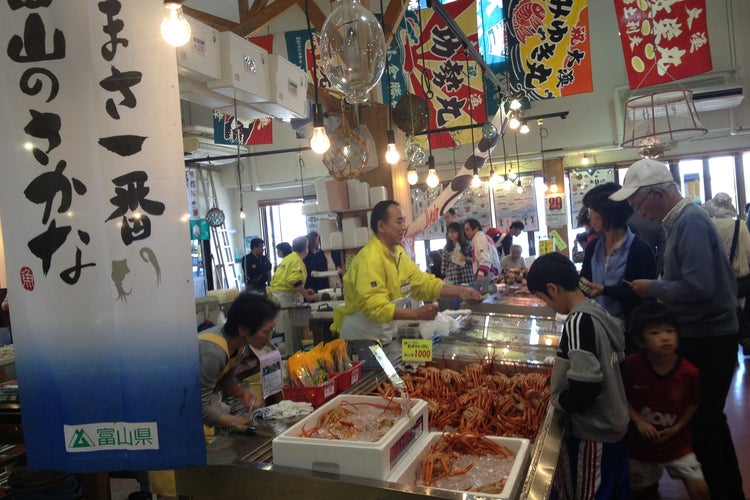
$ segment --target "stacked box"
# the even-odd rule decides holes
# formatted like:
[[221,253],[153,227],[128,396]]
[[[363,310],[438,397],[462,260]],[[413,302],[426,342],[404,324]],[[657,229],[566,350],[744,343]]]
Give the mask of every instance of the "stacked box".
[[[428,418],[427,403],[422,400],[412,399],[413,406],[407,417],[399,417],[393,427],[377,442],[348,441],[301,437],[302,429],[310,429],[316,425],[320,416],[346,402],[352,403],[387,404],[386,400],[377,396],[339,395],[306,417],[273,440],[273,465],[292,467],[308,470],[383,480],[389,476],[406,453],[422,436],[427,434]],[[399,405],[399,400],[393,399],[392,404]]]

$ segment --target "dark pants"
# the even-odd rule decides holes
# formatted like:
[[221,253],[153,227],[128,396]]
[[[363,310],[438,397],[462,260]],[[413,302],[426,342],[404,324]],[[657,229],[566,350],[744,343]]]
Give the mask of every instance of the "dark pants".
[[701,465],[712,499],[735,500],[745,500],[742,486],[742,479],[735,450],[724,410],[727,395],[731,385],[737,362],[737,337],[733,335],[705,338],[681,338],[679,352],[700,370],[700,401],[698,410],[691,422],[694,451]]

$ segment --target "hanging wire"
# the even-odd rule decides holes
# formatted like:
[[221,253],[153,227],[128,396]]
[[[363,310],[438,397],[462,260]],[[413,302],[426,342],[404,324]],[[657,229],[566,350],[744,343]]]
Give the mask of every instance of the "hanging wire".
[[506,146],[504,136],[504,132],[501,136],[502,143],[503,149],[504,170],[504,175],[505,179],[503,180],[507,181],[507,159]]
[[[474,155],[476,149],[473,123],[473,102],[471,94],[472,93],[471,78],[469,60],[468,55],[468,51],[464,46],[464,51],[465,59],[467,80],[468,92],[468,96],[470,112],[470,128],[472,143],[472,150],[471,154]],[[473,168],[473,174],[478,176],[478,169],[475,162]]]
[[304,204],[305,196],[304,191],[303,168],[305,164],[304,160],[301,154],[301,152],[298,152],[298,159],[300,174],[300,184],[302,201]]
[[514,131],[515,152],[516,153],[517,165],[517,173],[520,178],[520,160],[517,141],[517,137],[518,133]]
[[[388,105],[389,109],[388,118],[388,129],[393,130],[392,121],[393,106],[392,101],[391,82],[390,75],[388,69],[388,65],[387,54],[386,56],[386,74],[387,78],[388,98]],[[384,17],[383,2],[384,1],[380,0],[381,26],[385,32]]]

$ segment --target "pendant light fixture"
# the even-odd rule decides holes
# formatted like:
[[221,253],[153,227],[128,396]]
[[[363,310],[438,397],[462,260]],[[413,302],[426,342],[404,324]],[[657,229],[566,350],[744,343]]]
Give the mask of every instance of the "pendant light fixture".
[[582,158],[581,163],[584,167],[585,166],[589,164],[589,159],[586,153],[585,152]]
[[[393,129],[393,110],[391,84],[390,74],[386,71],[388,95],[388,119],[387,142],[387,146],[385,155],[385,159],[388,164],[393,165],[397,164],[400,160],[400,156],[395,143],[395,133]],[[383,8],[383,2],[380,0],[381,19],[384,19]],[[385,64],[387,65],[387,54]]]
[[520,177],[520,160],[517,141],[517,134],[518,133],[514,134],[515,150],[517,163],[517,167],[518,175],[513,178],[518,181],[516,183],[517,187],[516,191],[519,194],[523,193],[523,189]]
[[408,169],[407,172],[407,180],[408,184],[412,186],[416,184],[418,181],[418,174],[414,164],[410,164]]
[[184,45],[189,41],[191,34],[191,27],[184,15],[182,7],[182,0],[164,0],[164,7],[166,11],[160,27],[162,37],[168,44],[177,47]]
[[[471,83],[471,75],[468,56],[468,51],[465,51],[465,64],[467,79],[467,98],[469,102],[470,120],[470,127],[472,143],[472,155],[474,155],[476,148],[473,123],[473,103],[471,95],[472,88]],[[478,189],[483,185],[475,161],[472,167],[473,172],[472,179],[470,183],[471,188]]]
[[434,157],[431,153],[428,158],[428,174],[426,179],[426,183],[429,188],[435,188],[439,185],[440,181],[435,168],[435,162]]
[[305,0],[305,12],[311,46],[312,57],[314,93],[315,102],[312,107],[313,131],[310,142],[310,146],[313,152],[321,155],[327,152],[330,147],[330,140],[327,135],[324,125],[322,108],[319,102],[318,86],[317,65],[315,43],[309,15],[309,0]]

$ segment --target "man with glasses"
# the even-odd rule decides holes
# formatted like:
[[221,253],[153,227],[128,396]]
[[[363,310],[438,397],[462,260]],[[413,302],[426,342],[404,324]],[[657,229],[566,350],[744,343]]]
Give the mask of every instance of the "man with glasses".
[[655,280],[633,280],[632,289],[642,297],[653,297],[666,304],[678,317],[680,337],[680,353],[700,370],[700,402],[698,410],[691,423],[694,450],[702,466],[713,499],[744,499],[741,477],[732,439],[723,409],[735,369],[737,352],[736,279],[717,231],[706,212],[681,195],[672,175],[664,163],[645,158],[631,165],[624,179],[623,187],[609,197],[615,201],[627,200],[636,213],[663,225],[667,235],[662,278]]

